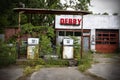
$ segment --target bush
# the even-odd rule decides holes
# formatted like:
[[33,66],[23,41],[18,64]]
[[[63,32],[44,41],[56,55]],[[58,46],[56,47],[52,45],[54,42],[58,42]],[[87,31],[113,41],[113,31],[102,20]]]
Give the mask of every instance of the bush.
[[80,65],[79,64],[78,69],[82,72],[83,72],[87,70],[87,69],[91,67],[91,63],[85,63]]
[[41,56],[51,54],[52,52],[51,41],[49,37],[45,35],[43,35],[41,36],[40,47],[40,54]]
[[90,69],[93,59],[93,57],[91,53],[87,53],[83,55],[83,58],[78,60],[78,69],[83,72],[87,70],[89,67]]
[[16,62],[16,49],[15,45],[11,46],[7,46],[9,45],[1,41],[0,42],[1,46],[0,47],[0,67],[7,66]]
[[48,59],[50,60],[46,60],[46,65],[55,65],[64,66],[68,66],[69,64],[68,60],[64,60],[58,59],[59,60],[52,59]]
[[58,43],[56,46],[56,53],[59,57],[61,60],[62,56],[62,48]]
[[31,68],[33,67],[28,66],[24,69],[23,74],[25,76],[26,76],[32,73],[33,71],[34,73],[34,69]]
[[40,58],[36,60],[28,60],[26,63],[27,66],[32,66],[41,65],[45,65],[45,61],[42,59]]
[[37,65],[33,67],[29,66],[26,66],[23,71],[23,75],[26,76],[27,76],[36,71],[43,67],[42,65]]
[[36,65],[35,67],[35,71],[36,71],[43,67],[43,65]]

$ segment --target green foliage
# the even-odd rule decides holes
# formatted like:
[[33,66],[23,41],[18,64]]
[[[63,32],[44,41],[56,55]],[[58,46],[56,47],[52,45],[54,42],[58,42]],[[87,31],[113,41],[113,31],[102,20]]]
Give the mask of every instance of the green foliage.
[[84,63],[86,64],[82,64],[78,66],[78,69],[82,72],[86,71],[87,69],[91,67],[91,64],[89,63]]
[[44,66],[42,65],[36,65],[35,67],[35,71],[36,71],[42,68]]
[[90,53],[84,53],[83,57],[81,58],[83,59],[79,59],[78,62],[78,69],[83,72],[87,70],[89,67],[90,69],[93,59],[93,55]]
[[21,34],[21,35],[26,34],[31,34],[32,37],[41,37],[41,35],[47,35],[49,37],[53,38],[55,36],[54,33],[54,29],[52,27],[48,26],[35,26],[30,23],[26,24],[25,24],[21,26],[21,31],[22,29]]
[[30,22],[29,24],[25,24],[21,26],[22,30],[21,35],[27,33],[25,34],[30,34],[32,38],[33,37],[38,37],[40,40],[39,46],[40,50],[39,49],[40,55],[51,54],[52,52],[51,42],[54,36],[55,36],[54,33],[54,29],[52,27],[44,26],[33,26]]
[[27,76],[36,71],[41,69],[43,66],[41,65],[37,65],[33,67],[30,66],[26,66],[23,71],[23,76]]
[[[60,0],[1,0],[0,3],[0,16],[1,14],[0,21],[0,26],[2,26],[2,27],[14,25],[14,26],[18,24],[18,13],[13,12],[13,8],[20,7],[19,1],[20,2],[24,3],[26,8],[34,8],[49,9],[61,9],[59,10],[65,9],[69,7],[74,8],[76,10],[88,10],[88,6],[90,6],[87,4],[90,4],[90,0],[77,0],[79,1],[75,4],[77,5],[71,5],[76,2],[73,2],[75,1],[70,0],[70,5],[66,4],[68,3],[62,4],[61,5]],[[46,25],[48,26],[54,23],[51,22],[54,20],[54,16],[43,14],[26,14],[24,15],[20,15],[22,16],[21,20],[21,24],[27,23],[29,21],[34,25],[38,25],[36,26],[40,25],[41,26]]]
[[33,67],[33,66],[40,65],[45,65],[45,61],[42,59],[40,58],[36,60],[28,60],[25,64],[25,65]]
[[34,58],[36,61],[39,57],[39,46],[35,46],[34,51],[33,49],[34,53]]
[[71,36],[71,37],[74,41],[74,56],[76,59],[80,59],[80,43],[78,43],[78,41],[79,39],[74,36]]
[[60,57],[58,58],[62,58],[62,48],[58,43],[56,46],[56,54]]
[[[88,11],[88,7],[90,6],[90,1],[92,0],[76,0],[78,1],[69,0],[69,2],[66,0],[64,4],[63,3],[63,7],[64,9],[71,8],[72,8],[76,10],[83,10]],[[75,4],[77,5],[72,5]]]
[[21,34],[26,34],[24,33],[31,34],[32,34],[34,26],[30,23],[22,25],[21,26],[21,31],[22,29]]
[[46,37],[48,36],[43,35],[42,37],[41,35],[40,48],[40,54],[42,55],[51,54],[52,52],[52,50],[50,38]]
[[78,0],[79,2],[79,4],[78,2],[76,6],[77,8],[78,9],[88,11],[88,6],[90,5],[90,1],[92,0]]
[[1,46],[0,47],[0,67],[9,65],[15,63],[16,59],[16,49],[15,45],[11,46],[12,47],[8,46],[9,45],[1,41],[0,42]]
[[53,59],[50,59],[46,60],[46,65],[55,65],[64,66],[68,66],[69,64],[68,60],[63,60],[59,59],[57,60]]
[[26,76],[27,76],[32,73],[34,72],[34,68],[33,70],[32,67],[28,66],[23,70],[23,75]]

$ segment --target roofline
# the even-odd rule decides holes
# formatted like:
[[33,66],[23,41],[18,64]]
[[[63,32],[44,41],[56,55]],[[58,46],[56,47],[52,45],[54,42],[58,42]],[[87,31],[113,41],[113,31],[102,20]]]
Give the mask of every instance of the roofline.
[[33,8],[14,8],[13,11],[18,12],[20,12],[30,14],[54,14],[61,15],[59,14],[63,15],[61,14],[68,15],[82,15],[91,14],[91,12],[85,11],[78,11],[64,10],[59,10],[51,9],[47,9]]

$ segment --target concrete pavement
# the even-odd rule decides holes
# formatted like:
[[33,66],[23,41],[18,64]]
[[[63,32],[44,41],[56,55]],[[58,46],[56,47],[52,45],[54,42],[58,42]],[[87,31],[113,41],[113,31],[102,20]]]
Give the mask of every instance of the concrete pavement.
[[23,74],[23,69],[18,66],[14,66],[16,65],[12,66],[8,66],[10,67],[0,69],[0,80],[15,80],[22,76]]
[[63,68],[44,68],[39,71],[36,72],[31,75],[30,80],[95,80],[95,79],[87,75],[85,75],[82,73],[78,71],[76,67],[65,67]]
[[99,57],[102,55],[97,54],[98,57],[94,57],[95,60],[99,62],[100,63],[94,64],[92,66],[88,71],[93,74],[97,76],[101,77],[107,80],[120,80],[120,57],[119,56],[115,56],[111,58]]
[[[68,67],[52,68],[43,68],[38,71],[33,73],[27,80],[104,80],[104,79],[108,80],[120,80],[120,57],[118,56],[117,56],[110,58],[100,57],[102,56],[98,54],[97,57],[94,57],[94,60],[99,62],[100,63],[93,64],[91,68],[87,70],[89,71],[90,75],[88,74],[87,75],[78,71],[77,67]],[[13,65],[15,66],[10,66],[6,68],[0,69],[0,80],[15,80],[23,75],[23,69],[18,66],[17,66]],[[92,76],[91,75],[92,74],[98,76],[98,78],[96,78]],[[101,78],[105,78],[103,79]]]

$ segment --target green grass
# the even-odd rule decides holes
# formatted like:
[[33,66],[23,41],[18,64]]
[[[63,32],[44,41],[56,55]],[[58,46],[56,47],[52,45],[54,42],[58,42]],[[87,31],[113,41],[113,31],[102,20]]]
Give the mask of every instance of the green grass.
[[115,56],[118,56],[118,54],[103,54],[103,57],[106,58],[111,58]]
[[84,53],[83,58],[79,60],[78,65],[78,67],[79,71],[83,72],[90,68],[93,61],[93,55],[90,53]]

